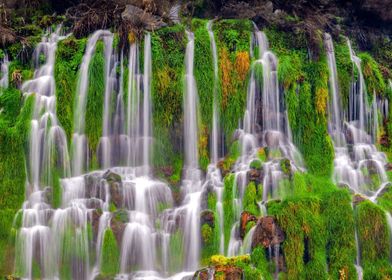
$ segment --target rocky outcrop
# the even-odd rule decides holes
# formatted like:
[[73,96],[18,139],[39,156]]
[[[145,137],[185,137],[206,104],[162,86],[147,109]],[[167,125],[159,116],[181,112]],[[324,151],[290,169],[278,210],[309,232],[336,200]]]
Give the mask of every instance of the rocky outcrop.
[[109,187],[110,196],[111,200],[117,208],[118,208],[122,207],[123,203],[123,192],[122,187],[123,189],[121,176],[109,170],[103,175],[103,178],[107,183]]
[[284,234],[281,228],[277,224],[274,218],[275,217],[268,216],[264,217],[261,217],[258,221],[253,237],[252,242],[252,248],[255,248],[257,246],[261,246],[265,248],[276,245],[280,244],[285,240]]
[[241,239],[244,239],[245,235],[246,235],[247,225],[249,222],[253,222],[256,223],[257,221],[257,217],[246,211],[245,211],[241,213],[240,226],[240,235]]

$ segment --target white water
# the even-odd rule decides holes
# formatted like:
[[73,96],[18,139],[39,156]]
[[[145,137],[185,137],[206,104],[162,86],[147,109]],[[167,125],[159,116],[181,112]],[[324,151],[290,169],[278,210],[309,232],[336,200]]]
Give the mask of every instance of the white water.
[[388,184],[388,182],[384,166],[387,162],[385,154],[378,151],[373,143],[376,141],[378,128],[376,95],[373,95],[373,104],[368,104],[367,99],[366,87],[361,68],[361,60],[356,56],[351,47],[350,40],[348,44],[350,52],[350,57],[359,76],[359,80],[352,83],[351,89],[349,95],[349,107],[346,111],[343,107],[340,95],[334,50],[332,38],[329,34],[325,34],[325,45],[330,73],[329,80],[330,97],[329,112],[329,131],[334,143],[335,150],[334,171],[333,177],[336,183],[346,185],[356,193],[360,193],[367,196],[375,201],[378,195]]
[[85,117],[89,83],[89,66],[92,58],[95,53],[97,42],[102,39],[104,43],[105,51],[105,101],[110,87],[108,82],[110,74],[110,64],[112,53],[113,34],[111,32],[104,30],[98,30],[92,35],[90,37],[87,43],[86,50],[80,68],[77,91],[77,99],[74,116],[74,129],[72,145],[72,174],[76,176],[80,175],[87,170],[89,160],[88,153],[88,143],[85,134]]
[[[266,162],[262,163],[264,176],[263,183],[263,199],[259,202],[260,206],[271,198],[279,198],[279,184],[286,176],[280,166],[281,159],[289,159],[292,170],[302,170],[302,159],[300,154],[291,142],[291,134],[286,112],[282,106],[281,93],[279,89],[277,71],[278,62],[276,57],[268,48],[268,41],[266,35],[256,29],[254,36],[253,46],[258,48],[259,58],[255,60],[252,66],[247,96],[247,105],[243,121],[243,129],[239,130],[241,149],[241,155],[234,166],[235,178],[233,188],[233,193],[235,197],[233,201],[233,207],[235,210],[236,220],[239,220],[243,209],[242,202],[243,196],[248,183],[247,175],[250,170],[250,164],[255,160],[259,160],[257,155],[259,147],[268,147],[270,151],[277,151],[269,156]],[[236,222],[232,228],[228,251],[227,254],[230,256],[238,255],[242,246],[242,241],[239,237],[239,230],[238,225]],[[256,67],[262,67],[263,75],[262,80],[257,75]],[[262,117],[261,122],[257,109],[262,106]],[[259,135],[261,136],[261,142],[258,141]]]
[[6,53],[4,57],[0,62],[0,88],[4,88],[2,89],[8,88],[9,82],[9,63],[8,56]]

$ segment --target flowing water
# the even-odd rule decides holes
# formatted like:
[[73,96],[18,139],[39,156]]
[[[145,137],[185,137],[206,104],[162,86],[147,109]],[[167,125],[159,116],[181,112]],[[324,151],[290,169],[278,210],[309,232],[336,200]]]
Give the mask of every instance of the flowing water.
[[329,80],[330,95],[329,114],[329,129],[335,148],[334,173],[333,177],[336,183],[347,186],[355,192],[360,193],[374,200],[375,200],[380,192],[389,184],[384,166],[387,161],[385,154],[378,151],[374,144],[377,139],[377,132],[378,128],[377,113],[378,108],[376,96],[373,93],[373,103],[369,104],[367,96],[366,87],[361,68],[361,61],[355,54],[351,47],[350,41],[347,41],[350,52],[350,58],[353,63],[353,68],[358,74],[358,80],[354,80],[351,85],[348,103],[348,108],[343,108],[339,87],[333,43],[331,36],[325,33],[325,45],[330,73]]
[[[266,161],[262,163],[263,172],[264,176],[263,181],[263,188],[262,201],[259,202],[263,211],[262,215],[266,214],[265,203],[271,198],[276,198],[280,197],[279,190],[280,183],[286,176],[281,168],[281,160],[288,160],[293,170],[302,170],[302,159],[300,154],[291,141],[291,135],[286,112],[284,111],[282,93],[279,88],[277,71],[278,63],[276,56],[269,50],[268,41],[266,35],[262,32],[256,29],[253,38],[253,45],[257,50],[258,57],[255,60],[252,66],[247,96],[247,105],[243,121],[243,128],[238,131],[242,154],[235,164],[235,178],[233,188],[234,197],[233,206],[235,210],[236,220],[238,221],[243,210],[242,201],[248,182],[248,173],[251,169],[251,163],[254,161],[260,161],[258,154],[260,148],[267,147],[270,153]],[[238,255],[241,251],[245,252],[249,250],[249,240],[244,245],[239,236],[239,222],[236,222],[232,227],[230,239],[227,254],[230,256]],[[257,70],[261,68],[262,72],[262,78],[260,78]],[[261,117],[258,108],[262,107],[262,112]]]
[[72,174],[75,176],[81,175],[84,171],[88,170],[89,161],[88,144],[85,132],[85,116],[89,84],[89,66],[95,52],[98,41],[102,39],[104,43],[105,51],[105,101],[110,93],[110,85],[109,81],[110,75],[110,64],[112,56],[112,51],[113,35],[111,32],[103,30],[97,30],[88,40],[85,52],[80,69],[77,92],[77,99],[74,117],[74,129],[72,145]]
[[2,88],[4,89],[8,87],[9,83],[9,62],[7,54],[5,54],[3,59],[1,60],[0,61],[0,88]]

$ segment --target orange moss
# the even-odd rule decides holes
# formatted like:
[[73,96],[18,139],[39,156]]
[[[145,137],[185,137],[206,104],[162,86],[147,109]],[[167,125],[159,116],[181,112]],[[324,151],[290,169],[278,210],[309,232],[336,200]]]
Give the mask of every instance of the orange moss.
[[231,61],[230,60],[229,54],[226,48],[222,48],[220,52],[220,69],[222,88],[222,107],[226,109],[229,94],[234,91],[233,90],[232,77],[233,66]]
[[244,81],[245,80],[250,67],[250,60],[249,53],[245,51],[241,51],[236,54],[235,63],[235,69],[240,81]]

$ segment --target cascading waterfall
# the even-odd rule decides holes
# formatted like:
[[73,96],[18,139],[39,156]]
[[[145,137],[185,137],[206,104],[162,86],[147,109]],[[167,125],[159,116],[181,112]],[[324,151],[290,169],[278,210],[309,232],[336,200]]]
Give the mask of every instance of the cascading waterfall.
[[[53,212],[47,199],[48,186],[52,186],[54,181],[52,172],[56,170],[63,176],[68,176],[70,172],[66,135],[59,125],[56,114],[56,103],[54,74],[55,56],[58,41],[65,39],[60,34],[60,27],[56,32],[44,37],[34,50],[34,59],[36,68],[33,79],[23,84],[22,89],[25,96],[34,95],[35,100],[30,132],[29,151],[27,192],[28,198],[24,203],[21,211],[22,219],[22,226],[17,237],[17,253],[16,268],[24,278],[32,278],[34,261],[41,267],[42,278],[53,278],[56,274],[53,251],[53,243],[58,240],[53,239],[51,228],[48,223]],[[43,56],[46,61],[41,66],[40,61]]]
[[109,91],[110,87],[108,82],[110,75],[110,62],[112,55],[113,34],[111,32],[104,30],[98,30],[89,38],[80,69],[77,92],[78,97],[75,110],[73,139],[72,144],[72,174],[75,176],[80,175],[87,170],[88,162],[88,146],[87,139],[85,135],[85,114],[86,110],[89,81],[89,68],[91,60],[95,52],[97,42],[101,39],[103,40],[105,47],[105,101],[106,99],[106,94],[110,95]]
[[9,55],[5,54],[3,59],[0,62],[0,88],[2,88],[4,89],[8,87],[9,81],[9,63],[8,56]]
[[224,235],[223,226],[224,228],[223,219],[223,188],[222,177],[219,169],[217,166],[219,155],[219,122],[218,99],[218,84],[219,80],[218,57],[217,48],[214,33],[212,29],[213,23],[211,19],[207,24],[207,28],[210,40],[213,61],[214,73],[213,96],[213,117],[212,121],[211,144],[211,162],[207,169],[207,180],[214,186],[214,190],[217,198],[216,211],[218,215],[220,243],[219,244],[219,253],[223,255],[224,253]]
[[[242,210],[242,201],[248,182],[247,176],[252,162],[260,160],[257,155],[259,147],[257,135],[261,133],[262,139],[261,143],[262,147],[267,147],[271,151],[278,151],[270,156],[267,161],[263,163],[263,199],[260,203],[263,216],[266,211],[264,204],[268,200],[270,195],[273,199],[278,197],[279,182],[286,177],[284,173],[281,169],[280,161],[284,159],[288,159],[293,170],[301,170],[302,162],[302,158],[299,152],[291,142],[290,132],[290,128],[288,124],[287,114],[283,111],[281,97],[277,75],[277,57],[268,49],[268,41],[266,35],[255,27],[256,29],[253,35],[254,41],[253,45],[258,47],[258,57],[252,65],[250,79],[247,96],[247,106],[244,117],[243,124],[243,129],[239,131],[242,150],[241,156],[237,161],[235,167],[235,178],[233,188],[233,192],[236,196],[233,202],[237,220],[239,220]],[[227,254],[230,256],[238,255],[241,250],[246,251],[249,245],[245,244],[245,248],[240,249],[244,245],[239,236],[239,222],[236,222],[232,227],[230,240]],[[262,105],[262,124],[260,125],[258,113],[258,108]],[[262,82],[257,74],[257,67],[261,67],[263,72]]]
[[374,200],[376,199],[379,193],[388,183],[384,166],[387,162],[385,154],[378,151],[373,143],[376,139],[377,127],[377,109],[376,96],[374,95],[372,104],[368,106],[366,88],[361,68],[361,60],[356,56],[351,47],[350,41],[347,41],[350,52],[350,57],[353,63],[354,68],[358,73],[358,81],[353,81],[349,95],[349,107],[347,111],[341,109],[342,105],[338,83],[338,80],[334,50],[332,38],[329,34],[325,34],[324,42],[327,54],[329,73],[330,102],[329,107],[329,130],[335,147],[334,174],[334,179],[336,183],[342,184],[346,185],[354,191],[367,196]]

